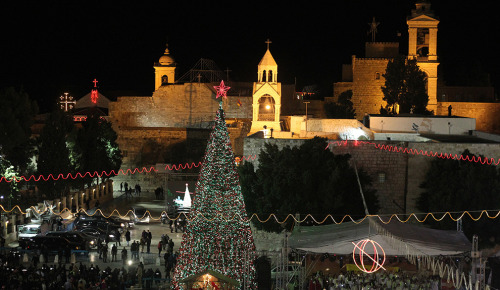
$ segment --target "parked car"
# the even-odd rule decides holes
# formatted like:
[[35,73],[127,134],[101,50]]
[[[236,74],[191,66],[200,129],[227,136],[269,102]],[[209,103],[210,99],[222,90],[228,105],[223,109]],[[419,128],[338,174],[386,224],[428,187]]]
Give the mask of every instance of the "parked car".
[[122,233],[124,229],[120,226],[105,220],[84,219],[80,219],[82,220],[79,220],[74,223],[74,227],[76,230],[80,230],[84,228],[98,228],[105,231],[106,232],[115,234],[117,237],[117,233]]
[[41,224],[27,224],[25,225],[20,225],[18,228],[18,238],[21,239],[33,237],[41,233]]
[[94,237],[81,232],[75,231],[52,231],[46,233],[46,236],[50,236],[63,237],[73,242],[85,245],[85,249],[87,250],[94,249],[97,247],[97,238]]
[[147,209],[143,207],[133,207],[132,210],[131,217],[133,221],[137,224],[138,223],[149,223],[150,221],[150,214],[148,210],[147,212]]
[[88,228],[83,228],[77,231],[93,237],[96,239],[101,239],[101,241],[105,241],[106,237],[107,236],[108,236],[110,241],[112,242],[117,241],[117,237],[116,232],[108,232],[105,230],[98,228],[90,227],[86,227]]
[[68,247],[73,250],[85,250],[85,244],[74,242],[68,239],[63,237],[53,236],[43,236],[39,235],[41,236],[36,236],[24,239],[22,243],[20,241],[20,246],[23,248],[32,250],[35,249],[41,249],[45,248],[49,251],[57,251],[61,249]]
[[[96,215],[91,216],[83,214],[79,214],[75,219],[75,224],[80,222],[81,221],[95,221],[108,223],[112,224],[117,227],[124,228],[129,227],[129,221],[120,219],[121,218],[115,217],[111,217],[107,218],[101,215],[96,214]],[[120,233],[122,233],[124,229],[120,229]]]

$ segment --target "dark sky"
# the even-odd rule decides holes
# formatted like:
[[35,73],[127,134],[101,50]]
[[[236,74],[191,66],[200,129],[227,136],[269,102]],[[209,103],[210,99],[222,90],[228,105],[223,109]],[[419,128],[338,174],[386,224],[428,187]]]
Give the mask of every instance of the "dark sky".
[[[167,41],[171,52],[178,64],[177,75],[182,75],[201,58],[213,59],[221,69],[229,68],[232,80],[255,81],[257,65],[266,50],[265,39],[271,38],[271,51],[279,66],[279,81],[292,84],[296,77],[299,90],[302,86],[318,83],[328,96],[332,94],[332,83],[340,80],[341,64],[349,62],[352,53],[362,57],[369,25],[374,15],[379,23],[377,41],[401,41],[402,52],[406,53],[407,32],[406,17],[414,6],[415,0],[357,0],[301,1],[297,4],[287,1],[234,1],[224,5],[216,1],[26,1],[19,0],[0,5],[0,86],[22,85],[45,110],[66,90],[78,98],[89,92],[94,78],[98,79],[101,93],[112,97],[121,94],[151,95],[154,87],[153,63],[162,55]],[[441,21],[438,34],[438,52],[446,80],[446,69],[456,72],[455,63],[476,65],[489,74],[497,87],[500,82],[499,45],[495,43],[499,35],[499,21],[495,20],[497,11],[491,7],[492,1],[471,1],[433,0],[432,7]]]

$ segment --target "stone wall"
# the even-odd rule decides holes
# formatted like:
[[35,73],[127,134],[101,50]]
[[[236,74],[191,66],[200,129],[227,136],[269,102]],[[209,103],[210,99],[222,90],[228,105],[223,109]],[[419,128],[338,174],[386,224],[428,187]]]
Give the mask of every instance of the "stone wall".
[[[110,121],[117,127],[142,127],[146,128],[151,127],[207,128],[214,119],[215,115],[218,108],[220,99],[216,99],[216,94],[210,84],[200,83],[186,83],[163,86],[153,93],[152,97],[119,97],[116,102],[112,102],[109,109]],[[252,98],[249,96],[230,97],[223,100],[223,106],[226,114],[226,118],[251,118],[252,114]],[[238,107],[238,101],[242,103]]]
[[[447,143],[412,143],[414,142],[408,144],[408,148],[417,150],[423,152],[435,152],[442,153],[461,154],[466,149],[476,155],[483,155],[484,157],[497,159],[500,158],[500,144],[469,144]],[[416,207],[416,200],[422,191],[420,184],[424,181],[425,175],[430,166],[431,161],[436,157],[427,157],[427,156],[408,154],[408,184],[407,207],[407,213],[416,212],[418,211]],[[392,153],[396,154],[404,155],[400,153]]]
[[[380,113],[380,107],[386,105],[386,103],[383,99],[383,94],[381,88],[385,84],[385,80],[382,76],[385,72],[389,59],[375,58],[359,58],[353,57],[353,95],[352,100],[357,116],[362,116],[366,113],[371,114],[376,114]],[[378,73],[379,79],[376,79]]]
[[476,130],[493,133],[500,134],[500,103],[480,103],[458,102],[438,102],[437,109],[437,115],[448,115],[448,108],[451,104],[452,108],[452,115],[456,116],[467,117],[476,119]]
[[[372,186],[377,192],[381,208],[379,213],[402,213],[404,205],[404,193],[407,156],[379,150],[373,146],[367,145],[362,145],[353,141],[348,141],[346,146],[330,146],[330,150],[336,154],[352,154],[352,162],[356,162],[358,168],[363,168],[372,179]],[[281,149],[286,146],[297,147],[304,143],[305,139],[270,139],[248,138],[245,140],[244,155],[249,156],[256,157],[253,162],[256,169],[258,166],[258,156],[266,143],[275,144]],[[379,181],[379,174],[383,174],[385,178],[383,182]],[[393,144],[395,143],[380,142],[383,144]]]
[[[372,186],[377,192],[381,208],[379,214],[403,213],[406,206],[406,213],[419,212],[416,206],[416,201],[422,190],[419,185],[423,182],[432,161],[435,157],[401,153],[376,148],[373,144],[386,145],[392,145],[424,152],[432,152],[460,154],[466,149],[474,154],[496,159],[500,159],[500,144],[471,144],[404,142],[384,141],[373,141],[369,144],[353,141],[343,141],[340,146],[335,143],[329,148],[336,154],[351,154],[358,167],[366,171],[372,179]],[[276,144],[280,148],[287,146],[294,147],[299,146],[306,140],[302,139],[283,140],[273,139],[246,138],[245,143],[245,156],[255,156],[256,158],[253,162],[256,168],[258,167],[258,158],[260,151],[266,143]]]

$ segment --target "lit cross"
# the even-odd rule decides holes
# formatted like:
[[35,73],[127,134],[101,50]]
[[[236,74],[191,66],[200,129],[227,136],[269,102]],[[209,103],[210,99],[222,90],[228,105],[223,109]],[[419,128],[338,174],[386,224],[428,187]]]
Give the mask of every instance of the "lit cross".
[[93,81],[94,85],[95,86],[93,87],[97,89],[92,89],[91,92],[91,99],[92,103],[97,104],[98,98],[98,93],[97,86],[96,86],[98,81],[95,78]]
[[68,94],[70,93],[64,93],[64,95],[60,96],[60,101],[61,109],[67,112],[69,110],[74,109],[72,108],[76,105],[76,101],[73,98],[73,97]]
[[271,44],[272,43],[269,38],[264,42],[267,44],[267,50],[269,50],[269,44]]
[[222,97],[227,99],[227,91],[231,88],[224,85],[224,81],[222,80],[221,79],[221,84],[218,86],[214,86],[217,92],[217,94],[216,98]]

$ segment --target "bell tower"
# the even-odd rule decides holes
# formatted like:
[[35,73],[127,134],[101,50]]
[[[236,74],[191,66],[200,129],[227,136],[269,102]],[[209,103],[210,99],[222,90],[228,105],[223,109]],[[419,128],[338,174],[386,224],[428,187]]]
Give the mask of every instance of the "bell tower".
[[168,43],[164,53],[160,58],[158,62],[154,64],[155,74],[155,92],[161,85],[171,84],[175,82],[175,73],[176,65],[175,61],[171,55],[168,48]]
[[269,39],[265,42],[267,45],[267,50],[258,65],[258,69],[257,82],[254,82],[253,89],[253,103],[252,126],[249,134],[264,130],[265,134],[272,129],[275,132],[281,131],[280,121],[281,103],[281,83],[277,82],[278,66],[270,52],[269,47],[271,42]]
[[409,32],[408,58],[417,58],[417,63],[421,70],[425,72],[427,76],[427,91],[429,98],[427,109],[436,112],[437,110],[437,86],[438,66],[439,64],[437,54],[437,35],[439,20],[435,17],[434,13],[431,9],[429,1],[424,0],[418,0],[416,3],[416,8],[411,11],[411,15],[407,19],[408,30]]

